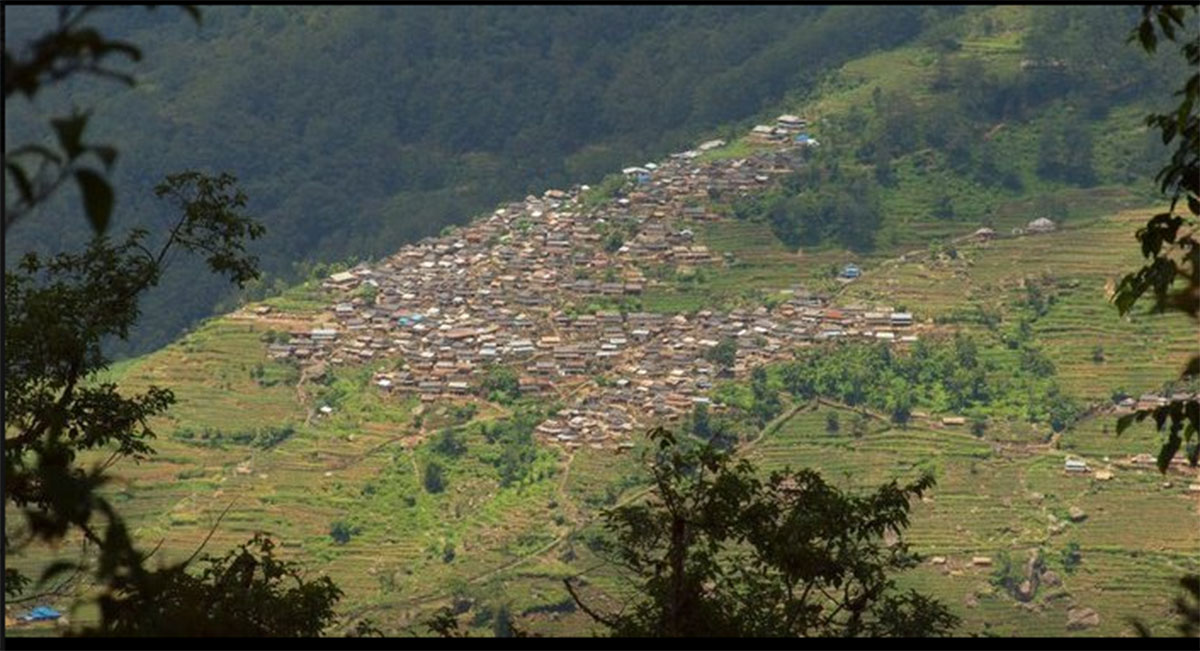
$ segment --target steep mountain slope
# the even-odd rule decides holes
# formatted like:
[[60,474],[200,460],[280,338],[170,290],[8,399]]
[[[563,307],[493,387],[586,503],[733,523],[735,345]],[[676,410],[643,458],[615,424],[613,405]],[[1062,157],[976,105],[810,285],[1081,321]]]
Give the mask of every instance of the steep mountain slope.
[[[811,465],[848,486],[864,486],[930,469],[940,485],[917,509],[909,536],[930,561],[901,580],[946,600],[964,620],[962,633],[1119,635],[1127,632],[1124,616],[1141,616],[1163,634],[1172,577],[1197,568],[1195,473],[1178,469],[1165,479],[1128,457],[1156,449],[1157,435],[1146,426],[1116,438],[1111,432],[1114,390],[1137,395],[1158,389],[1195,342],[1180,322],[1140,316],[1121,321],[1105,303],[1105,282],[1137,261],[1131,230],[1154,204],[1147,176],[1127,160],[1145,143],[1135,102],[1118,103],[1088,125],[1095,151],[1090,187],[1038,171],[1039,140],[1063,104],[1032,103],[1025,116],[966,128],[967,156],[923,142],[936,128],[916,125],[917,140],[876,159],[861,147],[879,138],[891,104],[871,97],[904,89],[922,116],[960,95],[958,87],[936,88],[941,64],[980,60],[986,72],[1020,72],[1033,10],[1005,7],[970,13],[941,38],[856,59],[781,109],[807,116],[821,145],[793,170],[771,175],[745,194],[716,192],[654,208],[633,195],[663,189],[664,178],[686,177],[691,163],[654,171],[647,189],[618,177],[543,210],[547,198],[501,204],[507,215],[492,247],[527,244],[535,249],[550,212],[606,218],[581,230],[620,234],[611,215],[630,211],[639,233],[660,209],[671,231],[690,230],[717,260],[695,264],[622,258],[601,239],[571,246],[587,254],[568,280],[605,279],[596,257],[646,276],[643,294],[619,300],[577,296],[561,287],[546,291],[568,315],[648,310],[699,319],[698,311],[738,311],[798,326],[780,315],[798,285],[829,294],[835,311],[911,311],[923,340],[968,333],[993,395],[950,410],[942,377],[924,383],[904,427],[868,400],[848,409],[838,395],[811,402],[791,393],[782,376],[790,346],[769,364],[768,382],[783,404],[762,428],[754,422],[754,399],[744,382],[716,383],[708,396],[727,405],[742,452],[765,467]],[[347,592],[343,613],[370,616],[394,634],[442,604],[464,608],[464,623],[485,632],[505,604],[522,624],[538,632],[586,634],[591,626],[561,589],[561,577],[583,574],[590,598],[617,602],[628,587],[616,569],[597,563],[598,517],[603,507],[637,498],[644,490],[634,449],[626,453],[521,439],[554,408],[572,408],[573,394],[514,401],[492,393],[423,404],[418,396],[386,393],[376,379],[414,362],[416,356],[383,354],[369,362],[331,363],[319,383],[306,368],[267,355],[281,334],[339,322],[333,306],[355,299],[353,292],[322,290],[323,276],[204,324],[177,342],[113,369],[113,378],[133,390],[154,383],[175,388],[181,403],[159,427],[158,455],[141,466],[123,466],[122,506],[148,546],[162,539],[164,556],[188,555],[229,502],[236,500],[209,545],[226,548],[256,530],[268,529],[291,555],[332,576]],[[797,247],[823,191],[837,186],[833,168],[874,176],[890,164],[895,182],[863,181],[875,197],[870,247],[829,230]],[[690,160],[726,169],[759,153],[795,149],[730,137],[731,142]],[[1038,548],[1049,571],[1030,595],[1015,596],[1004,586]],[[1021,185],[991,184],[979,144],[986,133]],[[1015,236],[1011,230],[1047,214],[1059,224],[1054,233]],[[1069,613],[1085,607],[1099,612],[1099,625],[1068,629]],[[1063,472],[1067,451],[1112,476]],[[1051,425],[1047,402],[1076,405],[1060,429]],[[845,284],[833,276],[852,260],[862,266],[862,278]],[[579,385],[607,389],[620,374],[597,373]],[[815,169],[827,174],[817,184],[790,180]],[[985,222],[997,232],[991,241],[969,237]],[[942,194],[950,197],[952,217],[934,215]],[[694,207],[718,219],[694,219],[683,209]],[[453,247],[461,231],[429,243]],[[1050,385],[1061,391],[1054,399],[1034,392]],[[430,466],[440,466],[441,481],[430,485]],[[867,379],[881,367],[851,368]],[[511,465],[523,471],[517,482],[504,474]],[[816,344],[796,350],[839,354]],[[966,426],[943,417],[969,416]]]
[[[146,60],[135,69],[143,83],[133,90],[88,80],[46,94],[32,107],[15,101],[6,106],[5,135],[9,143],[49,136],[43,114],[59,106],[98,104],[89,136],[119,146],[117,229],[156,223],[163,211],[150,189],[166,173],[196,168],[235,173],[250,198],[249,210],[267,224],[268,234],[255,248],[268,275],[250,294],[258,299],[304,277],[313,263],[382,256],[506,198],[572,182],[588,182],[634,158],[663,155],[723,123],[750,118],[794,88],[810,85],[827,70],[861,53],[906,42],[958,10],[909,7],[369,7],[216,7],[207,8],[200,29],[180,12],[127,9],[98,13],[95,21],[105,32],[143,46]],[[187,262],[147,298],[147,311],[127,352],[146,352],[168,342],[196,320],[235,303],[227,288]],[[73,209],[75,198],[65,192],[54,205],[7,234],[8,260],[33,247],[41,251],[77,246],[89,233]],[[54,22],[51,7],[12,7],[6,13],[6,42],[19,43]]]

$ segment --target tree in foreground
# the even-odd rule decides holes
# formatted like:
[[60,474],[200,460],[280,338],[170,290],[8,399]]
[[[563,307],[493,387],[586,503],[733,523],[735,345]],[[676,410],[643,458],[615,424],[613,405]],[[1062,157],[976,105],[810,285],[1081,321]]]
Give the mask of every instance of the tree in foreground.
[[[169,176],[154,191],[180,211],[177,219],[161,231],[135,230],[120,238],[106,237],[116,194],[96,162],[107,172],[118,156],[115,147],[84,143],[89,112],[51,120],[59,151],[40,144],[21,145],[4,152],[5,176],[14,191],[4,206],[3,232],[22,219],[31,218],[50,197],[73,178],[81,192],[83,210],[96,235],[84,250],[44,259],[30,253],[4,275],[4,507],[9,516],[3,534],[5,604],[66,595],[92,570],[99,593],[99,623],[77,632],[87,635],[229,635],[270,636],[317,635],[330,625],[340,592],[327,577],[307,582],[295,566],[272,557],[273,542],[261,535],[224,557],[205,556],[193,565],[204,544],[187,561],[148,570],[151,555],[136,548],[124,520],[100,490],[109,481],[108,468],[121,459],[142,459],[152,454],[150,420],[175,403],[172,391],[154,386],[132,397],[101,377],[111,362],[102,350],[106,341],[126,338],[139,316],[139,298],[161,279],[171,255],[180,252],[203,256],[212,272],[227,276],[240,287],[258,277],[257,259],[245,252],[246,243],[263,235],[263,226],[242,214],[246,199],[231,175],[210,176],[195,171]],[[57,25],[22,49],[4,48],[4,102],[19,94],[32,100],[39,90],[81,74],[112,78],[133,86],[133,76],[107,66],[114,54],[138,61],[142,54],[133,44],[108,39],[84,21],[99,7],[60,7]],[[28,544],[58,544],[77,532],[84,541],[84,553],[50,564],[36,582],[13,567],[12,561]],[[358,635],[376,632],[368,622],[358,622]],[[199,21],[200,11],[188,5],[183,9]],[[104,459],[88,468],[80,457]],[[95,566],[88,564],[89,547],[95,549]]]
[[[108,468],[122,458],[143,459],[152,454],[150,418],[163,414],[175,400],[171,390],[154,386],[137,395],[122,394],[116,385],[99,379],[110,364],[101,347],[107,338],[126,338],[139,315],[138,298],[162,277],[170,253],[179,250],[203,256],[214,272],[224,274],[240,285],[257,275],[256,260],[245,253],[244,243],[261,235],[262,227],[240,212],[246,200],[229,174],[214,177],[192,172],[168,176],[155,193],[174,202],[181,216],[153,242],[149,231],[135,230],[119,243],[98,235],[84,252],[62,254],[47,260],[28,254],[17,269],[4,273],[5,418],[4,481],[5,506],[17,522],[6,527],[3,542],[6,563],[31,543],[58,543],[77,531],[97,551],[94,568],[84,558],[56,561],[38,579],[38,589],[68,572],[68,579],[43,595],[68,592],[72,581],[93,570],[100,589],[100,622],[79,632],[88,635],[230,635],[269,636],[318,634],[333,621],[332,608],[342,593],[327,577],[306,582],[295,566],[274,559],[271,540],[259,536],[223,558],[202,557],[198,573],[192,563],[201,550],[184,562],[147,569],[149,555],[137,548],[122,517],[100,490],[109,481]],[[5,573],[5,596],[26,599],[31,580],[8,564]],[[79,459],[84,455],[105,459],[89,468]]]
[[[1112,299],[1123,316],[1148,292],[1153,298],[1152,313],[1178,312],[1187,316],[1196,328],[1200,328],[1200,239],[1197,231],[1200,221],[1200,71],[1200,41],[1196,37],[1197,5],[1145,5],[1142,19],[1129,38],[1152,54],[1161,38],[1184,42],[1181,50],[1192,72],[1177,95],[1181,98],[1179,106],[1168,113],[1147,116],[1147,125],[1159,130],[1164,145],[1176,144],[1170,160],[1156,176],[1162,194],[1171,200],[1167,211],[1153,216],[1136,234],[1146,263],[1138,270],[1123,277]],[[1135,411],[1119,419],[1116,432],[1121,433],[1133,423],[1152,417],[1160,431],[1168,434],[1158,456],[1158,468],[1164,472],[1178,451],[1186,444],[1185,455],[1193,467],[1200,461],[1200,400],[1193,396],[1174,400],[1163,406]],[[1182,385],[1195,388],[1200,381],[1200,354],[1193,354],[1176,380]],[[1186,206],[1186,212],[1176,210],[1181,202]]]
[[[653,491],[646,501],[618,507],[606,513],[606,528],[615,536],[603,553],[632,574],[639,594],[618,613],[604,613],[585,604],[568,578],[564,584],[582,610],[617,636],[694,636],[863,637],[948,635],[959,621],[938,601],[918,592],[897,590],[891,574],[915,566],[919,559],[899,537],[909,523],[910,502],[935,484],[928,474],[909,484],[889,483],[863,496],[850,495],[830,485],[812,470],[774,472],[764,481],[749,462],[658,429],[649,434],[657,449],[650,464]],[[896,542],[884,542],[889,531]]]
[[100,598],[101,625],[82,631],[86,635],[206,637],[222,636],[257,637],[319,636],[334,618],[333,607],[342,594],[329,577],[306,581],[296,564],[276,559],[272,553],[274,543],[261,534],[222,557],[207,556],[202,559],[203,569],[197,573],[190,572],[188,563],[148,573],[135,565],[132,574],[108,576],[112,592]]
[[[1136,234],[1146,265],[1122,279],[1112,299],[1122,315],[1127,314],[1148,291],[1153,297],[1152,313],[1179,312],[1200,329],[1200,242],[1197,231],[1200,221],[1200,71],[1200,41],[1196,38],[1198,5],[1144,5],[1142,19],[1128,39],[1139,44],[1148,53],[1154,54],[1160,39],[1183,42],[1181,51],[1192,72],[1176,95],[1181,98],[1179,106],[1167,113],[1147,116],[1146,125],[1159,130],[1164,145],[1176,144],[1170,160],[1156,176],[1162,194],[1170,198],[1169,210],[1153,216]],[[1158,469],[1164,473],[1180,448],[1186,444],[1185,455],[1193,467],[1200,461],[1200,402],[1194,393],[1190,398],[1172,399],[1168,404],[1152,409],[1141,409],[1118,419],[1118,435],[1136,421],[1152,417],[1158,429],[1167,433],[1157,459]],[[1186,574],[1178,581],[1184,595],[1177,597],[1173,608],[1180,619],[1177,628],[1183,637],[1200,636],[1200,574]],[[1178,379],[1181,384],[1195,388],[1200,384],[1200,352],[1189,358]],[[1138,634],[1148,638],[1152,633],[1142,621],[1135,619],[1131,621]],[[1181,200],[1188,212],[1176,211]]]

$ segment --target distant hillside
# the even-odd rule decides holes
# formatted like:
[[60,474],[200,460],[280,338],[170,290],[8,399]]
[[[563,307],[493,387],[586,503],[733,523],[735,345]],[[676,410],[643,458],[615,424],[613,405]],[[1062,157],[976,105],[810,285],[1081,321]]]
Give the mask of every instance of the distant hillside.
[[[1128,8],[982,7],[934,20],[911,42],[847,60],[738,125],[711,131],[729,141],[695,158],[755,169],[740,176],[747,193],[694,192],[686,206],[631,200],[636,184],[611,175],[567,206],[573,218],[629,212],[634,221],[669,222],[714,254],[702,265],[643,255],[596,268],[588,254],[563,277],[574,282],[640,266],[647,281],[637,296],[572,298],[554,307],[572,315],[643,311],[666,315],[743,310],[756,320],[795,297],[799,285],[830,296],[831,312],[908,310],[922,341],[893,355],[859,329],[843,347],[829,350],[819,341],[794,344],[750,319],[738,333],[773,355],[763,383],[719,379],[703,392],[745,456],[767,471],[786,466],[815,468],[842,487],[861,488],[930,471],[939,483],[915,508],[907,539],[926,560],[897,580],[943,599],[963,621],[959,634],[1125,636],[1130,615],[1169,635],[1173,581],[1199,567],[1194,468],[1173,468],[1165,479],[1145,461],[1160,437],[1146,422],[1117,437],[1111,431],[1119,398],[1158,390],[1195,343],[1184,322],[1138,314],[1121,319],[1106,301],[1106,283],[1138,261],[1132,233],[1158,203],[1150,178],[1161,153],[1139,117],[1169,91],[1167,63],[1122,48]],[[588,635],[595,627],[563,591],[562,578],[574,576],[598,604],[622,603],[630,589],[619,568],[601,562],[603,510],[644,496],[647,482],[635,460],[645,443],[637,429],[627,433],[633,450],[566,447],[534,439],[535,426],[593,389],[650,380],[626,367],[551,379],[558,394],[510,396],[502,386],[520,378],[488,375],[496,390],[426,400],[414,393],[388,392],[379,381],[416,360],[438,369],[431,357],[354,346],[371,354],[313,367],[271,354],[318,323],[338,323],[335,303],[378,298],[368,289],[351,297],[320,287],[332,268],[321,266],[309,279],[236,313],[212,318],[152,354],[122,361],[105,378],[132,392],[152,385],[172,387],[180,401],[156,426],[155,455],[142,464],[118,464],[111,492],[138,540],[168,560],[188,556],[228,506],[209,547],[223,550],[264,529],[279,541],[281,553],[333,578],[347,592],[338,609],[348,620],[369,614],[388,634],[407,634],[438,607],[453,606],[472,635],[488,634],[501,611],[541,635]],[[769,171],[743,160],[782,145],[754,143],[748,129],[785,111],[806,116],[818,145],[793,169]],[[620,253],[623,218],[584,227],[605,231],[578,250]],[[497,231],[476,246],[548,246],[549,239]],[[53,555],[38,547],[15,561],[37,575]],[[788,380],[791,353],[813,381],[807,391]],[[1015,234],[1042,215],[1055,220],[1053,233]],[[834,276],[853,260],[863,273],[849,284]],[[676,375],[671,384],[699,379],[671,356]],[[660,165],[658,174],[688,176],[690,164]],[[1093,473],[1065,472],[1067,457],[1085,460]],[[503,197],[532,212],[543,200],[521,201],[524,190]],[[672,425],[696,433],[696,410]],[[641,152],[595,174],[653,157]],[[693,220],[689,207],[720,218]],[[451,252],[460,232],[439,242]],[[994,237],[971,235],[986,224]]]
[[[270,229],[257,249],[268,276],[250,295],[262,297],[304,277],[309,263],[381,256],[410,241],[438,232],[503,199],[571,182],[589,182],[631,161],[663,155],[702,134],[754,115],[796,89],[811,88],[831,68],[871,50],[903,44],[961,10],[912,7],[403,7],[207,7],[199,30],[180,11],[128,9],[98,13],[97,26],[143,47],[146,60],[135,68],[142,82],[135,91],[88,80],[39,98],[33,110],[16,100],[7,107],[5,134],[10,143],[46,134],[45,110],[73,103],[97,106],[91,138],[120,146],[117,229],[153,222],[161,213],[149,190],[164,174],[192,167],[235,173],[250,197],[250,208]],[[185,261],[145,300],[146,313],[125,352],[143,352],[161,346],[198,319],[234,304],[226,286]],[[57,202],[7,235],[8,260],[29,249],[51,251],[77,245],[88,233],[67,192]],[[50,7],[14,7],[6,9],[5,41],[19,43],[54,21]]]

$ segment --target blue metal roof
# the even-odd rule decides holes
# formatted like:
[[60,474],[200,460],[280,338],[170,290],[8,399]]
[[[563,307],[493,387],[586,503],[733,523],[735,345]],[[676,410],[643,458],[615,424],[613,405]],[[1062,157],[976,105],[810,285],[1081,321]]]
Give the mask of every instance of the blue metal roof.
[[33,621],[57,619],[62,616],[60,612],[47,606],[37,606],[24,618],[28,621]]

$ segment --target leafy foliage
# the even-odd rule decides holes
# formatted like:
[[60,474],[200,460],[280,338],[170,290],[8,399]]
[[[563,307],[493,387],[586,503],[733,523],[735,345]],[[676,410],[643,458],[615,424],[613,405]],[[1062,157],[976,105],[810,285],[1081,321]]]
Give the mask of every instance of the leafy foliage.
[[484,435],[489,442],[499,448],[494,451],[489,451],[488,457],[498,473],[500,484],[505,487],[517,485],[530,476],[539,457],[539,449],[533,435],[534,430],[544,417],[540,410],[525,408],[518,408],[512,417],[484,426]]
[[453,458],[461,456],[466,453],[467,449],[466,440],[464,435],[458,432],[454,428],[448,427],[441,430],[433,439],[431,445],[434,451],[446,457]]
[[506,405],[511,404],[521,396],[519,378],[516,371],[509,367],[500,365],[489,367],[480,384],[481,392],[491,401]]
[[758,427],[763,427],[772,420],[783,410],[776,390],[769,386],[766,370],[762,367],[756,367],[751,374],[751,390],[754,398],[751,412]]
[[[182,201],[184,214],[155,253],[146,247],[147,231],[135,230],[117,245],[104,236],[97,236],[82,254],[61,254],[48,261],[29,253],[16,270],[5,272],[5,499],[22,510],[33,538],[54,541],[76,526],[97,544],[102,541],[88,522],[96,509],[112,517],[112,510],[94,491],[105,482],[102,465],[87,473],[73,465],[78,452],[112,447],[110,463],[121,457],[143,458],[154,451],[146,441],[154,436],[147,423],[150,417],[164,412],[175,400],[170,390],[151,386],[145,393],[128,398],[118,394],[115,384],[91,381],[110,364],[100,348],[106,338],[125,338],[139,315],[138,297],[161,278],[167,253],[178,248],[188,252],[218,252],[220,256],[209,260],[216,271],[235,267],[235,281],[255,275],[254,259],[238,256],[240,236],[253,222],[217,207],[191,217],[191,200]],[[228,224],[242,225],[242,230],[229,231]],[[5,554],[11,551],[6,533]]]
[[444,492],[446,484],[444,467],[435,460],[426,465],[423,478],[423,484],[427,492],[434,494]]
[[[136,549],[121,517],[97,490],[107,481],[106,468],[123,457],[141,459],[153,453],[148,418],[162,413],[175,401],[172,391],[152,386],[144,394],[122,397],[114,384],[94,380],[110,364],[100,346],[108,338],[126,339],[139,316],[139,298],[162,278],[168,253],[174,250],[203,254],[213,272],[229,274],[238,286],[259,276],[255,259],[245,254],[244,241],[262,235],[263,227],[236,211],[246,200],[229,174],[214,178],[193,171],[170,177],[157,190],[182,212],[155,252],[148,245],[149,231],[137,228],[116,244],[104,234],[113,210],[114,192],[102,174],[76,165],[84,154],[93,154],[109,169],[116,157],[115,148],[82,144],[87,113],[51,121],[65,157],[35,145],[5,153],[6,174],[18,188],[19,201],[5,206],[5,228],[45,201],[70,174],[79,182],[86,214],[97,233],[82,253],[62,253],[45,261],[32,252],[5,274],[5,426],[4,489],[6,506],[23,516],[27,526],[19,539],[3,538],[5,560],[33,541],[57,542],[75,528],[100,549],[96,577],[102,588],[99,625],[80,632],[87,635],[317,635],[330,623],[340,592],[327,577],[306,583],[295,566],[274,560],[271,540],[259,536],[224,558],[204,557],[207,567],[197,576],[187,573],[192,559],[151,572],[143,567],[148,556]],[[18,90],[31,98],[45,81],[58,81],[79,71],[125,78],[99,65],[102,58],[115,50],[138,58],[136,47],[102,38],[95,30],[78,28],[78,20],[96,8],[61,9],[59,29],[35,43],[32,61],[19,61],[5,48],[5,98]],[[12,568],[5,568],[5,595],[22,595],[32,582]],[[87,471],[75,464],[78,453],[111,448],[109,460]],[[41,575],[39,586],[65,571],[86,571],[84,562],[57,561]],[[41,157],[42,170],[32,182],[17,159],[27,154]]]
[[1070,541],[1061,553],[1061,562],[1064,570],[1069,574],[1074,573],[1082,562],[1081,547],[1077,541]]
[[[1160,131],[1164,145],[1177,144],[1170,160],[1157,175],[1160,191],[1171,199],[1169,211],[1154,216],[1137,232],[1142,254],[1148,261],[1142,268],[1122,278],[1112,299],[1121,315],[1127,314],[1148,291],[1153,297],[1152,312],[1182,312],[1200,328],[1200,244],[1196,232],[1200,217],[1200,71],[1200,42],[1195,38],[1198,6],[1148,5],[1143,8],[1142,20],[1128,40],[1138,42],[1150,54],[1156,50],[1159,41],[1158,30],[1168,40],[1185,39],[1181,50],[1192,72],[1177,95],[1181,98],[1179,106],[1170,113],[1150,115],[1145,122]],[[1200,400],[1193,398],[1177,400],[1151,410],[1139,410],[1118,419],[1117,432],[1121,433],[1133,423],[1152,416],[1158,429],[1168,434],[1158,456],[1158,467],[1163,473],[1183,444],[1200,435]],[[1200,378],[1200,353],[1190,358],[1181,374],[1181,380],[1187,382]],[[1187,447],[1187,459],[1192,466],[1200,462],[1200,443]],[[1181,200],[1186,204],[1188,216],[1174,214]],[[1190,14],[1194,22],[1189,25],[1186,20]]]
[[[114,194],[106,176],[111,170],[119,152],[111,145],[91,145],[83,143],[83,135],[91,114],[75,110],[69,117],[51,118],[50,123],[61,151],[55,151],[40,144],[24,144],[4,152],[5,175],[16,190],[16,200],[5,204],[4,231],[50,197],[67,179],[74,178],[81,193],[85,213],[94,231],[101,234],[106,231],[113,211]],[[84,24],[84,19],[103,7],[88,5],[79,7],[65,6],[59,7],[56,26],[31,42],[25,51],[10,49],[5,39],[3,82],[6,107],[9,97],[19,93],[31,102],[43,88],[81,74],[113,79],[130,86],[134,84],[133,76],[106,66],[112,55],[121,55],[135,62],[141,60],[141,50],[130,42],[107,38],[96,29]],[[82,165],[89,157],[102,164],[104,174]],[[200,13],[193,5],[183,5],[182,9],[199,23]]]
[[224,432],[215,428],[207,427],[202,428],[198,431],[188,427],[180,427],[173,431],[171,437],[186,443],[203,447],[222,447],[227,444],[252,446],[261,449],[270,449],[295,435],[295,425],[288,424],[280,426],[267,426],[247,429],[231,432]]
[[119,574],[119,558],[112,566],[102,562],[101,576],[109,580],[111,588],[99,600],[102,622],[98,627],[84,630],[83,635],[123,636],[254,637],[311,637],[320,635],[334,620],[333,607],[343,593],[327,576],[307,581],[296,564],[276,559],[273,554],[274,543],[259,533],[251,540],[221,557],[206,556],[199,560],[204,566],[197,576],[187,572],[185,563],[148,573],[133,565],[131,575]]
[[715,346],[707,350],[704,354],[705,359],[718,366],[720,371],[725,372],[729,371],[734,365],[736,361],[737,347],[736,340],[730,337],[725,337]]
[[636,576],[638,596],[618,613],[600,613],[582,603],[569,579],[564,581],[581,608],[615,635],[666,637],[695,636],[932,636],[949,634],[959,621],[940,602],[914,591],[899,592],[888,574],[915,566],[917,560],[905,543],[883,544],[885,531],[898,536],[908,524],[909,501],[933,487],[933,478],[927,475],[910,484],[888,483],[867,496],[846,495],[811,470],[775,472],[764,482],[746,460],[738,461],[713,447],[688,445],[662,429],[649,433],[657,448],[650,463],[654,489],[648,502],[622,506],[605,513],[606,526],[616,539],[606,555]]
[[330,536],[333,541],[338,544],[347,544],[352,538],[352,537],[361,533],[361,527],[355,527],[350,525],[344,521],[339,520],[332,523],[330,529]]
[[887,414],[897,423],[906,423],[915,407],[960,413],[1005,413],[1035,421],[1048,421],[1056,431],[1061,431],[1074,420],[1081,408],[1062,392],[1055,381],[1053,364],[1038,349],[1023,347],[1013,369],[980,354],[976,340],[966,335],[943,339],[921,339],[906,355],[883,344],[838,343],[802,353],[796,361],[784,364],[779,371],[785,388],[797,397],[805,399],[821,396],[838,400],[850,406],[865,406]]

